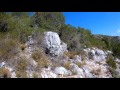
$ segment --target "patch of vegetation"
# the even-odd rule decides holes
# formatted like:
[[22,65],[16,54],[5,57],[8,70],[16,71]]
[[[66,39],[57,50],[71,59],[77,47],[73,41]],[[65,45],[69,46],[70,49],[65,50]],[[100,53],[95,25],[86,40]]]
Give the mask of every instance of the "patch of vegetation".
[[38,78],[38,74],[37,73],[33,73],[33,78]]
[[79,66],[77,67],[81,67],[84,66],[84,63],[78,62],[75,64]]
[[113,78],[120,78],[120,76],[119,72],[114,69],[110,67],[109,70],[111,73]]
[[64,52],[64,56],[66,56],[70,58],[71,59],[72,59],[76,56],[74,55],[79,55],[83,53],[79,51],[80,52],[71,51],[67,51],[69,52]]
[[25,71],[21,70],[20,71],[16,71],[16,74],[17,78],[27,78],[27,73]]
[[33,52],[32,57],[38,64],[39,69],[40,68],[43,68],[44,66],[44,68],[49,66],[50,65],[50,61],[43,51],[41,50],[37,50]]
[[107,59],[106,63],[111,67],[114,69],[116,69],[117,68],[116,63],[113,59],[109,58],[111,59]]
[[63,64],[63,68],[64,67],[69,70],[70,68],[70,64],[72,63],[68,62],[66,62]]
[[25,50],[26,46],[25,44],[21,44],[20,47],[20,48],[22,51]]
[[8,38],[1,39],[0,42],[0,54],[2,57],[1,58],[5,60],[7,60],[11,58],[12,58],[17,54],[18,50],[17,48],[18,44],[17,40],[14,39],[14,40],[8,37]]
[[100,75],[101,69],[101,68],[96,69],[98,70],[92,70],[91,73],[96,75]]
[[65,20],[65,19],[62,13],[60,12],[37,12],[32,16],[31,21],[31,26],[34,27],[39,27],[37,28],[42,27],[42,28],[50,31],[54,31],[59,33],[60,27],[61,29],[62,24],[64,24]]
[[3,67],[1,68],[0,69],[0,78],[10,78],[11,77],[11,73],[10,72],[7,68]]
[[27,78],[27,73],[26,72],[27,66],[27,62],[25,57],[20,57],[15,66],[16,70],[16,76],[19,78]]

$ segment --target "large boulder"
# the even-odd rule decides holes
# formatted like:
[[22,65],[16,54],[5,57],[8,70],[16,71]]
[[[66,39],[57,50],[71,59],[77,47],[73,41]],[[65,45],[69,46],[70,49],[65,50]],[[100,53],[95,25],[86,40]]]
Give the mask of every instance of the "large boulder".
[[43,42],[45,50],[46,53],[52,56],[58,56],[63,55],[63,54],[67,49],[67,45],[63,42],[61,41],[58,34],[54,32],[48,31],[50,32],[45,32],[44,35]]
[[102,50],[96,49],[96,50],[95,54],[99,56],[104,55],[105,55],[104,51]]
[[107,60],[106,59],[106,55],[104,51],[99,49],[96,49],[95,52],[95,56],[93,56],[93,59],[97,61]]

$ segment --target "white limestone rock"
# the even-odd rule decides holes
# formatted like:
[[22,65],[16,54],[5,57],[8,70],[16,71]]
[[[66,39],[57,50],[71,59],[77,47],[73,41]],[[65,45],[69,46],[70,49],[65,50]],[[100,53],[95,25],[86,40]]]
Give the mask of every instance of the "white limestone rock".
[[57,75],[50,70],[45,68],[42,69],[40,74],[41,78],[57,78]]
[[96,50],[95,54],[99,56],[101,55],[105,55],[104,51],[99,49],[96,49]]
[[1,63],[0,64],[0,68],[4,66],[5,66],[5,64],[7,63],[3,62]]
[[85,76],[87,78],[94,78],[94,76],[93,76],[91,72],[90,74],[91,71],[87,66],[83,66],[82,68]]
[[67,49],[67,44],[66,44],[60,40],[59,35],[57,33],[49,31],[50,32],[45,32],[44,35],[43,41],[44,47],[47,53],[51,55],[52,56],[58,56],[63,55],[63,54]]
[[81,62],[82,59],[81,56],[77,55],[75,55],[73,59],[73,61],[74,63]]
[[55,74],[62,75],[62,76],[71,75],[71,72],[66,69],[67,68],[61,67],[56,67],[54,70]]
[[73,74],[80,75],[81,78],[85,78],[84,74],[82,69],[77,66],[77,65],[73,63],[71,64],[70,65],[70,69]]

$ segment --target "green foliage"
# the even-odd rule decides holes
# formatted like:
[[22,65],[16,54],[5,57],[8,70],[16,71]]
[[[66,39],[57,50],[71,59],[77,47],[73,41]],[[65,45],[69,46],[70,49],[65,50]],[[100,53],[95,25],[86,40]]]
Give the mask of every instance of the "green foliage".
[[114,69],[118,68],[117,67],[116,64],[114,60],[110,58],[111,59],[109,59],[105,62],[111,67]]
[[18,18],[19,17],[29,17],[28,12],[12,12],[11,15]]
[[70,25],[66,25],[62,26],[62,27],[60,31],[59,35],[62,41],[64,41],[66,44],[67,42],[68,50],[73,51],[79,51],[81,47],[80,46],[79,38],[77,34],[76,28]]
[[34,14],[31,21],[31,26],[33,27],[37,27],[35,26],[40,27],[41,27],[47,30],[55,31],[58,32],[58,31],[61,27],[62,23],[63,25],[65,21],[63,14],[59,12],[38,12]]
[[120,59],[120,43],[114,42],[112,42],[112,50],[114,54],[114,56],[119,57]]
[[98,38],[94,38],[96,37],[92,34],[91,35],[91,31],[83,28],[78,27],[77,32],[79,36],[80,40],[81,45],[82,43],[82,47],[86,46],[87,47],[94,47],[92,46],[100,48],[101,49],[106,49],[107,47],[105,42]]
[[16,18],[11,15],[11,17],[7,20],[8,24],[9,32],[11,36],[11,37],[16,38],[22,43],[25,43],[26,42],[28,37],[32,32],[32,28],[30,26],[30,18],[28,17]]

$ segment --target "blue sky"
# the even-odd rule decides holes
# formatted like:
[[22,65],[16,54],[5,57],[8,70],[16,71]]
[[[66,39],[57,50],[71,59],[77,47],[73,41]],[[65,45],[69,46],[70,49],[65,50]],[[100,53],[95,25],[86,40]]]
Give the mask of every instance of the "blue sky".
[[91,30],[92,33],[95,34],[101,34],[115,36],[120,36],[120,12],[64,12],[64,15],[66,19],[66,23],[65,21],[66,24],[71,24],[73,26],[78,27],[78,26]]

